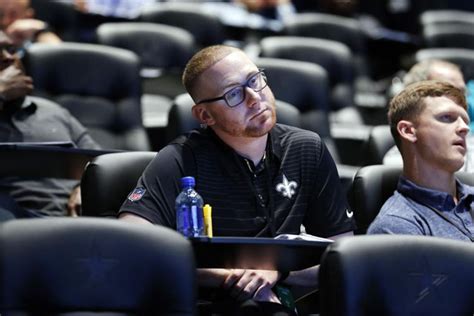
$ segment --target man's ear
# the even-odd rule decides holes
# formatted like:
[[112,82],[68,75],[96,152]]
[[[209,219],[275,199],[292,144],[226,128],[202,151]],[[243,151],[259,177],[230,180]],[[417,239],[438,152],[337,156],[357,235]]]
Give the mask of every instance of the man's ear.
[[402,120],[398,122],[397,126],[397,130],[401,138],[407,140],[407,141],[412,143],[416,142],[417,138],[416,133],[416,128],[412,122],[406,120]]
[[192,108],[192,113],[195,119],[196,119],[202,124],[204,124],[208,126],[211,126],[215,124],[215,122],[212,116],[204,105],[194,105]]

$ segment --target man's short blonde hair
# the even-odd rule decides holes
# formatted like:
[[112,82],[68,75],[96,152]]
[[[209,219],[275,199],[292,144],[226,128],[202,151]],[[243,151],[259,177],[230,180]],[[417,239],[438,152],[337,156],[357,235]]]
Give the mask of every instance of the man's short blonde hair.
[[462,107],[466,110],[467,106],[465,95],[462,91],[449,83],[436,80],[427,80],[414,83],[409,85],[392,99],[389,106],[388,119],[392,135],[398,148],[401,149],[401,140],[397,130],[398,121],[405,120],[413,121],[417,119],[418,115],[425,109],[426,105],[424,99],[428,97],[440,97],[444,96],[450,98],[458,105]]
[[242,51],[239,49],[234,47],[223,45],[214,45],[203,49],[195,54],[188,62],[183,73],[182,78],[182,82],[185,88],[190,95],[195,99],[197,82],[202,73],[221,60],[232,53],[238,51]]

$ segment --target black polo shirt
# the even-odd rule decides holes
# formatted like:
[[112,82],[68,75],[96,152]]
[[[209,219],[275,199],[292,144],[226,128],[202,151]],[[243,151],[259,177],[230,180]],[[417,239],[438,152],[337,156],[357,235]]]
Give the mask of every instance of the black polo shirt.
[[189,175],[196,177],[196,190],[213,209],[213,228],[215,236],[271,236],[283,233],[299,234],[303,224],[307,233],[327,237],[354,230],[354,222],[346,216],[347,205],[335,164],[326,147],[318,135],[312,132],[284,125],[277,124],[271,131],[264,161],[258,166],[254,166],[221,141],[210,129],[193,131],[185,136],[181,137],[161,150],[144,172],[137,185],[140,198],[127,199],[122,206],[120,212],[129,212],[145,218],[153,223],[175,228],[175,199],[180,190],[179,186],[180,178]]

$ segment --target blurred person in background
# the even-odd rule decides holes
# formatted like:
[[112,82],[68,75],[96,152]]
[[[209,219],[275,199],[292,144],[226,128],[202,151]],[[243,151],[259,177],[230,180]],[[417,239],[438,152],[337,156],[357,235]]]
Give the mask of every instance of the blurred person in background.
[[54,43],[62,42],[60,38],[50,30],[47,23],[43,21],[34,18],[34,10],[31,8],[29,0],[0,0],[0,24],[1,30],[5,32],[10,38],[14,45],[18,47],[24,46],[31,42]]
[[274,20],[278,20],[283,21],[289,17],[293,16],[296,12],[296,10],[291,1],[292,0],[234,0],[235,3],[243,5],[249,12],[258,14],[265,18]]
[[320,0],[320,10],[327,13],[332,14],[349,17],[354,17],[358,12],[359,4],[359,0]]
[[[99,147],[86,130],[66,109],[55,103],[45,99],[27,96],[33,91],[33,81],[31,77],[25,75],[22,64],[16,53],[16,48],[4,32],[0,31],[0,143],[27,143],[56,142],[69,143],[73,146],[90,149],[99,149]],[[0,181],[0,221],[16,218],[21,218],[51,216],[76,216],[81,205],[79,181],[75,180],[46,178],[38,179],[30,179],[15,177],[2,177]]]
[[138,17],[144,7],[157,3],[157,0],[72,0],[76,9],[81,12],[85,13],[96,14],[104,16],[129,19],[134,19]]

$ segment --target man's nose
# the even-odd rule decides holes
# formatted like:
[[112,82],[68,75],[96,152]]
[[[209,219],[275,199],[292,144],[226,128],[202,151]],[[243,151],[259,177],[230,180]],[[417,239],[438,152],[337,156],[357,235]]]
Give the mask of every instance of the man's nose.
[[254,101],[262,99],[261,98],[259,92],[257,92],[251,88],[247,86],[245,87],[246,91],[246,103],[248,107],[252,107],[256,104],[255,103]]
[[463,118],[461,117],[459,117],[458,120],[458,130],[460,133],[467,134],[470,130],[469,124],[465,122]]

